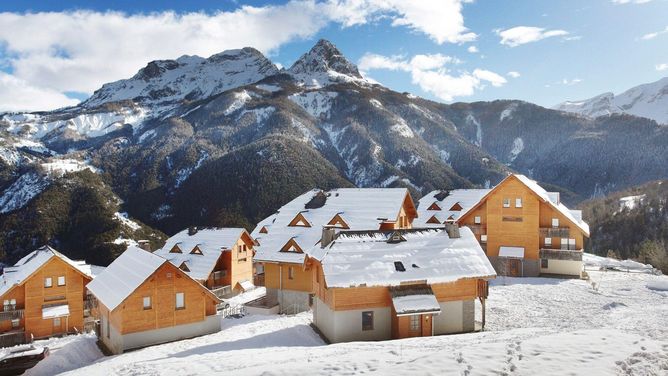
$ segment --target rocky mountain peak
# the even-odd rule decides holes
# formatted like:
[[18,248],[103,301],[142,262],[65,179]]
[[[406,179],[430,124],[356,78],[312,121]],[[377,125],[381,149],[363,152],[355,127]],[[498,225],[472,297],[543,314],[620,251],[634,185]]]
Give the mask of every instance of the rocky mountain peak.
[[294,75],[303,75],[334,72],[344,75],[359,79],[363,79],[358,70],[357,66],[349,61],[334,44],[324,39],[320,39],[309,52],[301,56],[292,66],[288,71]]

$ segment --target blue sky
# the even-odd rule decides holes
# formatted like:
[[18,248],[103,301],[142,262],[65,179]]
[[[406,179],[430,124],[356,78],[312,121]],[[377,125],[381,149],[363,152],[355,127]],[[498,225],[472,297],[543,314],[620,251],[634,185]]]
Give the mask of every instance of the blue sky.
[[161,58],[175,58],[183,54],[209,55],[227,49],[251,45],[261,50],[275,63],[288,66],[320,38],[328,39],[338,46],[351,61],[358,63],[366,75],[395,90],[408,92],[442,102],[506,99],[521,99],[547,106],[569,99],[582,99],[608,91],[617,93],[642,83],[651,82],[668,75],[668,0],[513,1],[405,0],[294,0],[290,2],[244,1],[90,1],[3,1],[0,7],[0,110],[47,109],[75,103],[106,82],[129,77],[151,60]]

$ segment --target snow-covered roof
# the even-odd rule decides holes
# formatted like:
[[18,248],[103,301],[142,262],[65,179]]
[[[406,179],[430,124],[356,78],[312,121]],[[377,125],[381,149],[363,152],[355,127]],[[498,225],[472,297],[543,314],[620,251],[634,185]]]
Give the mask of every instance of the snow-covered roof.
[[[378,230],[382,222],[395,222],[406,198],[411,199],[407,189],[403,188],[339,188],[324,192],[326,199],[321,207],[306,209],[307,204],[321,191],[317,189],[306,192],[283,206],[274,214],[259,223],[251,234],[257,241],[255,260],[269,262],[303,263],[310,249],[320,241],[322,234],[322,227],[326,225],[338,214],[351,230]],[[291,238],[297,243],[304,253],[290,252],[280,252]],[[310,227],[296,226],[288,226],[298,214],[302,215]],[[268,233],[259,232],[265,226]]]
[[69,316],[70,311],[69,310],[69,304],[64,304],[48,307],[42,308],[42,318],[47,319],[59,317]]
[[[457,189],[446,192],[439,190],[435,190],[427,194],[419,200],[418,209],[418,216],[413,223],[413,227],[442,227],[447,220],[455,221],[459,218],[460,214],[465,212],[478,203],[492,189]],[[460,204],[461,210],[450,210],[456,204]],[[430,219],[435,216],[439,223],[429,223]],[[434,203],[441,210],[429,210]]]
[[111,311],[115,309],[122,302],[138,287],[161,266],[168,260],[134,246],[130,246],[101,273],[92,281],[87,286],[88,290]]
[[[199,230],[194,234],[189,236],[189,230],[184,230],[169,238],[163,247],[153,253],[168,260],[173,264],[179,268],[184,262],[188,269],[184,271],[193,278],[197,280],[206,280],[214,268],[221,254],[225,250],[231,250],[238,240],[246,231],[242,228],[208,228]],[[182,253],[170,253],[176,244]],[[202,253],[191,253],[196,246]]]
[[496,273],[475,237],[469,228],[462,227],[459,238],[450,238],[446,231],[435,229],[409,230],[399,231],[405,240],[394,243],[387,242],[393,232],[340,232],[334,241],[324,248],[316,247],[310,256],[321,262],[327,287],[378,286],[398,286],[403,282],[424,280],[428,284],[453,282],[463,278],[481,278],[494,277]]
[[435,296],[430,286],[426,285],[405,285],[389,289],[390,291],[393,306],[397,316],[417,314],[434,313],[438,314],[441,310],[440,305]]
[[21,284],[36,271],[54,257],[58,257],[86,276],[92,277],[90,266],[83,261],[78,261],[72,260],[49,246],[43,246],[20,259],[14,266],[4,268],[3,273],[0,277],[0,296],[4,295],[13,287]]

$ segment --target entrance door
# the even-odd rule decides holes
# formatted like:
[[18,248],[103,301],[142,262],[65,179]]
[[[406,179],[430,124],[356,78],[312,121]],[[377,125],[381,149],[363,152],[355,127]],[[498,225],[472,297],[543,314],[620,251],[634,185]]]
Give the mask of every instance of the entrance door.
[[52,328],[52,332],[54,335],[63,334],[64,332],[63,328],[65,319],[64,317],[56,317],[52,319],[52,323],[53,327]]
[[508,266],[508,275],[514,277],[520,277],[522,273],[522,263],[521,265],[522,260],[518,259],[509,259],[507,260]]
[[422,336],[422,316],[420,315],[412,315],[407,317],[409,318],[408,322],[408,337],[418,337]]

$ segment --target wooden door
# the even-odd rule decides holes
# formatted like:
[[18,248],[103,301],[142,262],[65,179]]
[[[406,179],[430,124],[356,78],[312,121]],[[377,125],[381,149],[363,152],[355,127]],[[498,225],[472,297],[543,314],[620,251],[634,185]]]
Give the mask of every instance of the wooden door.
[[408,316],[408,337],[418,337],[422,336],[422,315],[410,315],[412,316]]
[[65,332],[63,328],[64,328],[65,324],[65,317],[57,317],[52,319],[52,334],[55,335],[63,334]]
[[507,259],[509,267],[508,270],[508,275],[514,277],[520,277],[522,273],[521,270],[522,269],[521,260],[517,259]]

